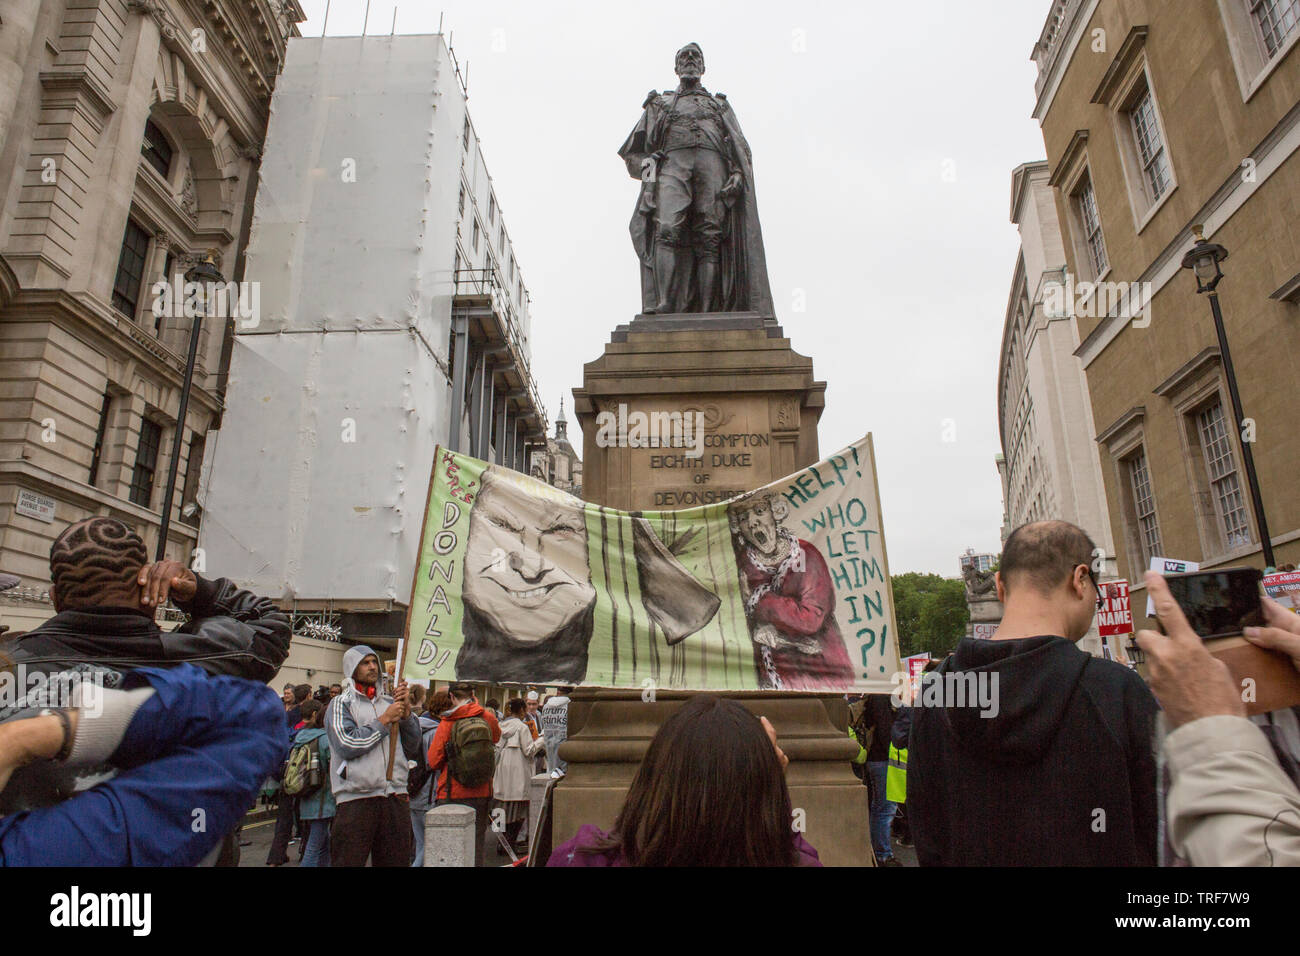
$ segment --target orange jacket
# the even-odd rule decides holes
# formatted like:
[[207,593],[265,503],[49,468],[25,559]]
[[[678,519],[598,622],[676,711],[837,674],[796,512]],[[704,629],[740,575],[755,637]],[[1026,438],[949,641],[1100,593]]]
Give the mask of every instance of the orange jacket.
[[[494,713],[486,710],[475,701],[469,701],[450,714],[443,715],[433,737],[428,753],[428,765],[434,774],[448,767],[448,761],[445,748],[451,736],[454,721],[476,716],[482,716],[490,727],[493,743],[498,742],[502,733]],[[465,787],[455,780],[449,770],[441,775],[435,799],[462,799],[492,796],[492,783],[490,779],[480,787]]]

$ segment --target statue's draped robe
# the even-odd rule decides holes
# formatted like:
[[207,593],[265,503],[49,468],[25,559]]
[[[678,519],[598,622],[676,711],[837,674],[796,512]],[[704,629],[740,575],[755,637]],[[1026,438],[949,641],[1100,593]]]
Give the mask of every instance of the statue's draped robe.
[[[720,297],[715,310],[729,312],[752,311],[767,317],[774,316],[756,200],[751,153],[734,113],[724,95],[717,93],[714,97],[727,131],[727,160],[743,177],[743,194],[730,207],[725,221],[726,231],[720,252]],[[662,148],[666,138],[668,117],[674,94],[651,91],[644,103],[641,118],[619,151],[632,178],[641,179],[641,160]],[[657,297],[654,270],[655,212],[657,204],[657,183],[643,181],[638,203],[630,224],[633,244],[641,264],[643,311],[653,310]],[[688,311],[699,311],[698,291],[691,287],[685,297]],[[693,269],[681,278],[693,282]]]

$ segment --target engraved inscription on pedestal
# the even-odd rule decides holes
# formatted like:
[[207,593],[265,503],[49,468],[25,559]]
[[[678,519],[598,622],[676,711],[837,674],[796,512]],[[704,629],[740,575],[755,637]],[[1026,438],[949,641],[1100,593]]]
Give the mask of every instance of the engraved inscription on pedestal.
[[721,503],[780,477],[789,470],[799,427],[798,406],[791,397],[740,396],[687,402],[672,396],[639,396],[620,403],[598,403],[596,443],[604,457],[613,484],[622,485],[629,510],[669,510]]

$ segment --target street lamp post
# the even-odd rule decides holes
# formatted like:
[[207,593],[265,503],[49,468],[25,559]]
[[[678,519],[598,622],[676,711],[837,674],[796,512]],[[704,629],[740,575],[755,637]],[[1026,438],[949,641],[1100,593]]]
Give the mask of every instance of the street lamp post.
[[[1209,242],[1204,238],[1202,225],[1194,225],[1192,229],[1197,241],[1193,247],[1182,259],[1181,266],[1192,270],[1197,280],[1197,292],[1208,294],[1237,430],[1241,429],[1245,419],[1216,288],[1224,274],[1218,264],[1229,256],[1224,246]],[[1243,440],[1241,444],[1243,461],[1266,568],[1272,570],[1276,566],[1250,443]]]
[[[200,337],[201,322],[208,307],[208,301],[205,293],[199,297],[203,306],[192,318],[187,359],[177,416],[177,422],[170,455],[168,476],[162,508],[161,523],[155,561],[164,560],[170,524],[171,513],[179,464],[179,458]],[[215,264],[214,250],[209,250],[204,259],[185,272],[184,277],[187,283],[193,282],[207,288],[209,283],[224,284],[225,280]]]

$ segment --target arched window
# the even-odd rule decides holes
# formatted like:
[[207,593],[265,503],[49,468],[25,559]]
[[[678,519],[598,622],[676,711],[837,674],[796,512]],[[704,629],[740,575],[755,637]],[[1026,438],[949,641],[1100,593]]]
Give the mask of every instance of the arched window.
[[166,179],[169,175],[174,155],[173,148],[161,129],[150,119],[146,124],[142,148],[142,155],[158,173]]

